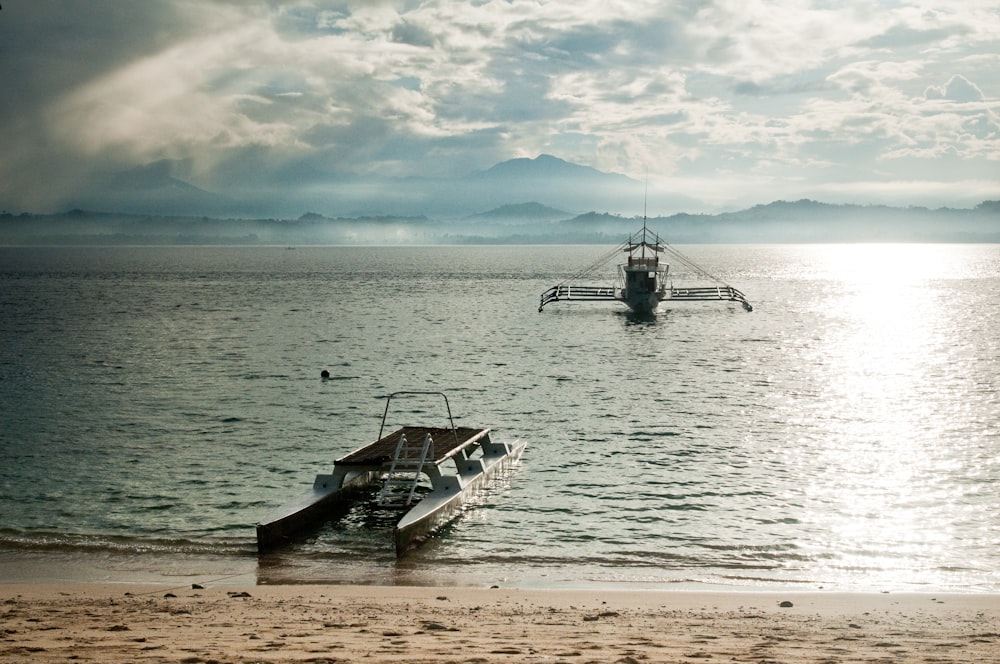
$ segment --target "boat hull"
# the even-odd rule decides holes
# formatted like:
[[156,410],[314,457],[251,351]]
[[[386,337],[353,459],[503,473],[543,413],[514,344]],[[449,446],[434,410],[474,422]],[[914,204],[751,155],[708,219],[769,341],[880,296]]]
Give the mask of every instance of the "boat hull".
[[484,484],[519,460],[526,444],[518,440],[510,443],[489,443],[484,446],[484,453],[481,458],[465,461],[457,475],[444,475],[434,478],[432,490],[401,518],[394,529],[394,540],[396,552],[399,557],[421,543],[437,530],[455,518],[460,508],[480,491]]
[[621,266],[621,273],[624,286],[621,291],[621,300],[634,312],[638,314],[648,314],[654,312],[666,295],[665,280],[668,266],[660,264],[657,258],[640,258],[630,257],[628,266]]
[[622,300],[631,310],[637,314],[647,314],[655,312],[659,305],[662,299],[657,293],[634,293],[622,298]]
[[258,551],[263,553],[290,542],[294,536],[328,518],[338,510],[350,505],[358,492],[378,481],[378,472],[352,471],[347,473],[321,474],[316,477],[312,490],[273,512],[256,525]]

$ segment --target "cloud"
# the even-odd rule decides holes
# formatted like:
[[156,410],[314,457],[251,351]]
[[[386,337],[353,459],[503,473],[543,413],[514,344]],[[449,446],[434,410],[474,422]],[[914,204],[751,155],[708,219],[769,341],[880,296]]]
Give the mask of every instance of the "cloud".
[[925,99],[942,99],[961,103],[968,102],[977,102],[985,100],[985,96],[980,88],[961,75],[954,75],[944,86],[929,86],[925,91]]
[[[701,190],[732,189],[748,204],[770,197],[791,199],[832,182],[886,182],[886,192],[910,191],[891,183],[936,180],[941,158],[957,173],[996,172],[998,92],[1000,85],[1000,18],[987,0],[941,3],[933,10],[911,0],[878,3],[768,2],[761,0],[550,0],[484,0],[475,2],[315,0],[289,3],[179,0],[150,3],[38,0],[6,5],[0,17],[0,82],[9,93],[0,97],[0,208],[42,208],[62,205],[96,171],[124,170],[163,160],[187,164],[187,178],[199,187],[235,196],[268,186],[294,208],[297,186],[319,192],[325,183],[367,177],[456,176],[513,157],[552,153],[575,162],[644,179],[648,172]],[[727,187],[727,182],[752,181],[752,187]]]
[[969,28],[962,26],[957,26],[951,29],[944,27],[937,27],[929,29],[922,29],[900,24],[893,26],[884,32],[864,41],[863,45],[878,49],[886,49],[893,50],[901,48],[918,47],[925,45],[933,45],[942,41],[954,38],[960,38],[968,34]]

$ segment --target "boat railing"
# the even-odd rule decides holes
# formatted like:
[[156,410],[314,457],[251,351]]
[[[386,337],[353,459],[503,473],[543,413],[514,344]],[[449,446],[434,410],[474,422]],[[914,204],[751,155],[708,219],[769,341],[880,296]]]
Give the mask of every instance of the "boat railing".
[[541,296],[538,311],[541,312],[546,305],[552,302],[563,301],[599,301],[614,300],[620,297],[619,289],[612,286],[599,286],[579,285],[559,284],[546,290]]
[[734,287],[727,285],[719,285],[715,286],[679,287],[670,286],[670,300],[689,301],[711,301],[718,300],[740,302],[746,311],[752,311],[752,307],[744,294]]
[[457,429],[454,423],[447,396],[444,392],[436,391],[399,391],[391,394],[387,397],[385,408],[383,415],[377,440],[381,440],[384,430],[386,419],[392,399],[400,396],[423,395],[434,395],[441,396],[444,400],[446,407],[450,427],[456,440],[458,439]]

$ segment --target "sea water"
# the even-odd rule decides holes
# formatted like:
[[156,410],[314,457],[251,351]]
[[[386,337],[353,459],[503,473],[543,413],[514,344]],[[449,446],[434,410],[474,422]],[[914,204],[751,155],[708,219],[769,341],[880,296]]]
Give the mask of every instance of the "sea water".
[[[865,590],[1000,591],[1000,334],[1000,245],[682,246],[688,256],[747,295],[755,310],[724,302],[665,304],[654,317],[637,318],[617,303],[555,303],[537,312],[539,294],[607,253],[602,246],[266,247],[65,247],[0,249],[0,579],[227,579],[250,583],[326,582],[541,586],[733,587]],[[276,553],[257,556],[253,525],[275,507],[309,490],[315,474],[330,471],[334,459],[376,439],[387,395],[398,390],[445,390],[457,425],[492,428],[496,437],[528,442],[521,464],[489,486],[453,523],[411,555],[397,561],[391,542],[392,519],[362,504]],[[442,425],[447,412],[434,400],[399,407],[418,424]],[[614,268],[584,281],[613,284]]]

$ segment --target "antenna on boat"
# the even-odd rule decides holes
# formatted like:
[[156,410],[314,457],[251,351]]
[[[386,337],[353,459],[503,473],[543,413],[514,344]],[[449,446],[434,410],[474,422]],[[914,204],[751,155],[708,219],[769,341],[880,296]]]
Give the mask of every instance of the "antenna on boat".
[[644,204],[643,219],[643,223],[644,237],[645,235],[647,216],[648,187],[648,168],[647,171],[644,183]]
[[644,206],[643,215],[642,254],[642,258],[645,258],[645,246],[647,234],[647,212],[648,190],[648,166],[644,183]]

